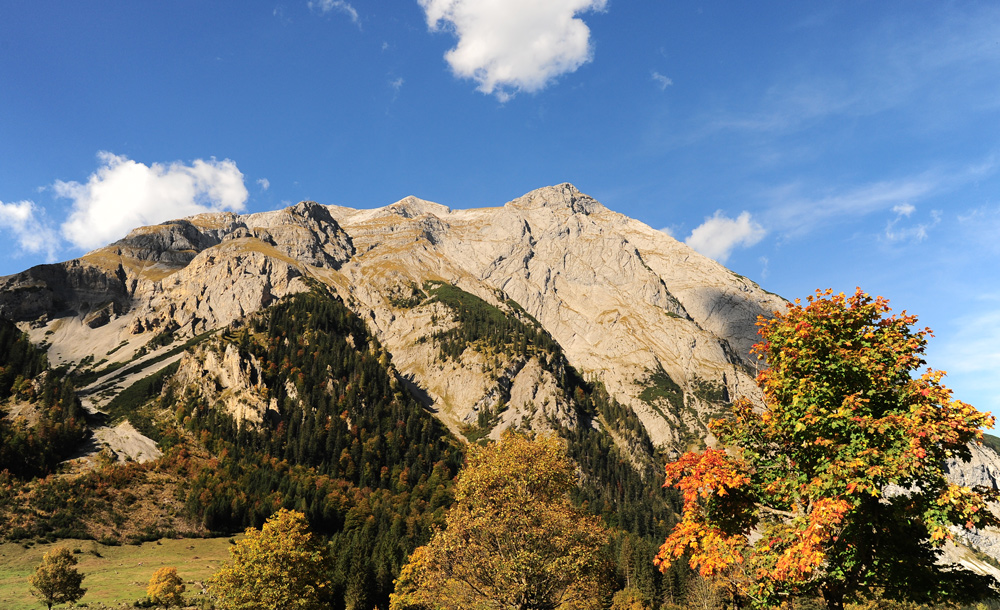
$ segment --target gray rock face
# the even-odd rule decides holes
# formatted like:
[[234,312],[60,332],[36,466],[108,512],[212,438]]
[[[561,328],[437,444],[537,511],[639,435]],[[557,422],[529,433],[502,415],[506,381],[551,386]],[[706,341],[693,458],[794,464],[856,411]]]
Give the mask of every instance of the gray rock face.
[[[993,490],[1000,490],[1000,455],[985,445],[970,444],[971,459],[967,462],[951,458],[945,465],[949,482],[966,487],[983,487]],[[955,532],[965,543],[997,560],[1000,560],[1000,531],[993,528],[969,530],[956,527]],[[996,505],[990,507],[994,514],[1000,514],[1000,506]]]
[[247,224],[254,230],[253,235],[262,241],[268,243],[291,258],[301,263],[318,267],[329,267],[337,269],[354,254],[354,248],[350,236],[343,231],[331,215],[328,208],[314,202],[301,202],[277,213],[252,215],[247,218]]
[[93,309],[112,303],[117,314],[126,310],[130,301],[123,276],[114,268],[110,269],[90,264],[80,258],[66,263],[39,265],[17,274],[0,278],[0,315],[14,321],[42,321],[70,315],[86,315]]
[[958,485],[972,487],[981,486],[991,489],[1000,489],[998,485],[1000,478],[1000,455],[984,445],[970,444],[971,459],[967,462],[951,458],[947,463],[945,467],[950,481]]

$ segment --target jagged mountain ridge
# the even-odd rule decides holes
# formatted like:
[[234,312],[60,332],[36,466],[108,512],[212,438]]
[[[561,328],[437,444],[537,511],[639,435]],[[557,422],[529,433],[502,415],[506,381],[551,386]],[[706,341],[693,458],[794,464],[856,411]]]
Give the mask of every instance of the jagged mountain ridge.
[[[656,445],[677,446],[701,436],[708,413],[731,396],[756,395],[750,347],[755,339],[755,318],[781,307],[784,301],[659,231],[609,210],[568,183],[533,191],[498,208],[460,210],[410,197],[380,209],[360,210],[303,202],[284,210],[254,214],[205,214],[132,231],[125,239],[66,263],[39,266],[0,280],[0,314],[29,325],[34,339],[47,342],[53,362],[127,359],[164,328],[186,337],[229,324],[285,295],[305,290],[312,279],[332,287],[372,328],[387,347],[400,374],[425,395],[451,429],[475,419],[477,411],[511,399],[510,388],[546,385],[529,363],[489,361],[472,352],[443,366],[429,337],[447,324],[448,312],[439,304],[401,305],[427,282],[445,282],[499,306],[511,300],[541,325],[562,347],[570,363],[589,379],[602,381],[612,396],[636,411]],[[523,411],[538,393],[521,391],[513,412]]]

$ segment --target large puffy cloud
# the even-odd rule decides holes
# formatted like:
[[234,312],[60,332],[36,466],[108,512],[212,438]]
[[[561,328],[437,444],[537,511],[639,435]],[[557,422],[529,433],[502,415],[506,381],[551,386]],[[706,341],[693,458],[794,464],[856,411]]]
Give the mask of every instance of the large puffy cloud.
[[55,194],[73,200],[73,211],[61,228],[63,236],[77,247],[88,249],[99,247],[122,237],[133,228],[200,213],[226,210],[241,211],[248,197],[243,175],[232,160],[196,160],[188,166],[177,162],[167,165],[155,163],[149,166],[109,152],[100,152],[98,156],[102,164],[85,183],[57,181],[54,186]]
[[517,91],[536,91],[543,88],[555,77],[575,70],[591,59],[590,31],[584,22],[576,17],[577,13],[604,9],[608,0],[419,0],[431,30],[451,29],[458,38],[457,46],[446,53],[445,57],[457,77],[474,79],[483,93],[496,95],[501,100],[509,99]]
[[721,211],[717,211],[713,216],[709,218],[701,225],[694,229],[685,242],[690,247],[702,254],[723,263],[727,260],[733,249],[739,246],[748,247],[758,243],[766,234],[765,229],[758,223],[752,219],[749,212],[744,211],[735,219],[724,216]]
[[38,216],[38,211],[33,201],[26,200],[14,203],[5,203],[0,200],[0,228],[10,232],[14,235],[22,251],[37,253],[45,252],[49,260],[54,260],[58,247],[58,238],[50,226],[40,220]]

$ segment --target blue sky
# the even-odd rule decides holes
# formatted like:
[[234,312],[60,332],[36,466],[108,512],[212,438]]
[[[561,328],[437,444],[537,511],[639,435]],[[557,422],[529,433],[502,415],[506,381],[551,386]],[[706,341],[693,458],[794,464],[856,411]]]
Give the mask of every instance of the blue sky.
[[826,287],[849,292],[858,286],[914,313],[936,331],[926,358],[963,400],[1000,414],[1000,5],[994,2],[895,1],[865,2],[705,2],[670,0],[287,0],[283,2],[0,1],[0,276],[48,261],[65,260],[122,236],[129,228],[209,209],[265,211],[306,199],[355,207],[379,207],[411,194],[457,208],[500,205],[534,188],[569,181],[611,208],[666,231],[784,297],[795,298]]

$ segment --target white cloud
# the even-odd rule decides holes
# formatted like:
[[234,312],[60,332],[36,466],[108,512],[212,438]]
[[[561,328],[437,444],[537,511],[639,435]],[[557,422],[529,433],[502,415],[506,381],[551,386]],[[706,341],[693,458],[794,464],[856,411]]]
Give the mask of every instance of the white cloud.
[[916,210],[915,206],[908,204],[893,206],[892,210],[896,213],[896,217],[887,221],[884,237],[889,242],[913,241],[918,242],[927,238],[929,229],[939,224],[941,217],[940,211],[931,210],[931,221],[908,226],[900,224],[903,220],[910,217]]
[[656,71],[653,71],[651,76],[653,80],[657,83],[661,90],[665,90],[669,86],[673,85],[673,81],[668,76],[663,75]]
[[1000,206],[987,206],[978,207],[958,216],[960,231],[960,237],[966,247],[980,252],[993,254],[1000,253],[1000,244],[996,238],[1000,233]]
[[503,102],[519,91],[538,91],[562,74],[573,72],[592,58],[589,27],[575,16],[579,13],[604,10],[608,0],[417,0],[425,12],[430,31],[450,30],[458,37],[457,46],[446,53],[445,57],[456,76],[476,80],[480,92],[496,95]]
[[761,256],[758,261],[762,264],[760,275],[761,279],[766,279],[769,275],[769,258],[765,256]]
[[339,12],[348,16],[354,24],[360,28],[360,21],[358,11],[350,4],[343,0],[311,0],[307,3],[310,9],[326,14],[335,11]]
[[28,252],[35,253],[45,252],[49,261],[54,261],[59,241],[58,237],[52,229],[38,218],[36,205],[31,201],[26,200],[14,203],[5,203],[0,200],[0,229],[5,229],[14,235],[21,249]]
[[749,212],[744,211],[735,220],[724,216],[720,210],[702,224],[693,230],[691,234],[685,241],[687,245],[702,254],[723,263],[727,260],[733,249],[739,246],[748,247],[755,245],[766,235],[766,230],[758,223],[752,219]]
[[256,183],[261,186],[261,190],[266,191],[268,190],[270,186],[270,181],[266,178],[261,178],[256,181]]
[[401,76],[397,78],[392,80],[388,83],[391,88],[397,93],[400,91],[405,81]]
[[167,165],[156,163],[148,166],[108,152],[100,152],[98,157],[102,165],[84,183],[57,181],[54,185],[56,195],[73,200],[73,209],[68,220],[61,227],[63,236],[77,247],[88,249],[98,247],[122,237],[130,230],[138,226],[160,223],[167,220],[199,213],[224,210],[241,211],[248,197],[243,175],[232,160],[195,160],[190,166],[177,162]]

